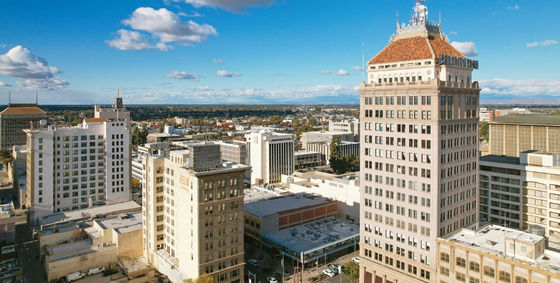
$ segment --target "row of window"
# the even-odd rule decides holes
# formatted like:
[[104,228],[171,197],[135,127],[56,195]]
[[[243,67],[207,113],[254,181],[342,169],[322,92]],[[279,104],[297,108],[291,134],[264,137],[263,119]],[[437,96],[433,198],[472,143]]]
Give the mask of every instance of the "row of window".
[[395,105],[395,99],[397,105],[407,105],[407,100],[409,105],[418,105],[420,100],[422,105],[431,105],[431,96],[410,96],[407,98],[407,96],[397,96],[396,99],[392,96],[384,97],[375,97],[375,101],[373,97],[365,97],[365,105],[383,105],[385,100],[385,105]]

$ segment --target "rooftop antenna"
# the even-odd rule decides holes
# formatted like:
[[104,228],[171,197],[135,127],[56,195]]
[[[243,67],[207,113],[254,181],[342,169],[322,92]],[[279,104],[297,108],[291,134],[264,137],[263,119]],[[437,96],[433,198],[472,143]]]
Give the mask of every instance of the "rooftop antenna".
[[365,63],[364,46],[364,42],[362,42],[362,72],[363,80],[365,83]]
[[[119,121],[119,107],[116,103],[115,107],[117,108],[117,121]],[[117,101],[114,102],[118,103],[119,99],[118,100],[119,96],[119,88],[117,88]]]
[[439,24],[441,27],[441,11],[439,11]]
[[10,106],[11,102],[11,92],[9,92],[9,105],[7,106]]
[[36,106],[38,106],[38,92],[36,92]]

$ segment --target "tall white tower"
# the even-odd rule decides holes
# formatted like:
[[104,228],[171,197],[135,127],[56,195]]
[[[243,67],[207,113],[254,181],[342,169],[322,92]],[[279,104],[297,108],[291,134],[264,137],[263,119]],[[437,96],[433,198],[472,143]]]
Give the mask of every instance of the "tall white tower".
[[392,36],[388,45],[367,63],[367,82],[362,82],[360,92],[362,129],[361,134],[361,204],[362,226],[360,252],[360,282],[435,282],[437,257],[436,250],[436,238],[464,227],[475,227],[478,221],[477,198],[478,103],[480,90],[477,82],[472,81],[471,72],[478,67],[478,62],[467,58],[450,45],[439,24],[427,21],[428,9],[418,0],[414,8],[414,15],[409,25],[397,25],[397,33]]

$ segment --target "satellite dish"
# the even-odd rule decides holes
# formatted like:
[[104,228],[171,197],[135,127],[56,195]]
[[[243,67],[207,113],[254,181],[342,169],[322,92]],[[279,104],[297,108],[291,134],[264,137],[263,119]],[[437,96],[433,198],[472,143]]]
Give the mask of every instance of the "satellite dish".
[[39,124],[42,126],[48,125],[47,124],[47,120],[43,119],[44,120],[40,120]]

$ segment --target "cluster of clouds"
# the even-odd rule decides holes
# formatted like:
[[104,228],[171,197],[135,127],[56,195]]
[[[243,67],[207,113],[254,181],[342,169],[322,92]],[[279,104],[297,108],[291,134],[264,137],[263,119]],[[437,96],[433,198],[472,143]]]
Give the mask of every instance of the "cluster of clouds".
[[231,12],[238,13],[242,13],[246,12],[246,7],[254,7],[273,4],[275,0],[172,0],[175,2],[182,2],[193,5],[195,7],[209,7],[220,8]]
[[527,43],[526,46],[527,47],[529,48],[541,46],[549,46],[558,44],[559,43],[555,40],[544,40],[546,41],[539,42]]
[[[17,86],[32,90],[53,90],[63,88],[69,85],[67,81],[56,76],[54,76],[63,73],[53,66],[49,66],[48,62],[43,58],[31,53],[25,48],[21,46],[17,46],[9,50],[6,54],[0,55],[0,74],[12,77],[19,79],[16,83]],[[9,87],[14,86],[0,81],[0,86]]]
[[560,80],[544,79],[515,80],[511,80],[496,78],[497,79],[480,81],[481,90],[481,94],[488,95],[504,95],[517,96],[540,95],[560,96]]
[[460,52],[467,57],[474,57],[478,55],[475,44],[471,41],[466,41],[468,42],[452,42],[451,45]]
[[105,41],[110,46],[122,50],[134,50],[138,51],[156,49],[167,51],[175,49],[170,43],[174,43],[186,46],[206,41],[209,36],[218,34],[215,28],[207,24],[198,24],[192,21],[184,21],[176,14],[164,8],[157,10],[150,7],[140,7],[135,10],[128,19],[121,22],[134,30],[121,29],[116,31],[116,35],[114,39]]
[[178,92],[148,92],[143,94],[133,95],[125,98],[132,103],[144,104],[153,103],[199,103],[203,104],[219,102],[225,104],[232,103],[253,103],[257,101],[264,104],[287,103],[316,103],[319,101],[329,103],[359,103],[359,94],[358,87],[353,85],[317,85],[317,86],[298,89],[289,91],[285,90],[273,91],[256,88],[242,88],[233,90],[226,88],[215,90],[208,86],[191,87],[188,91]]

